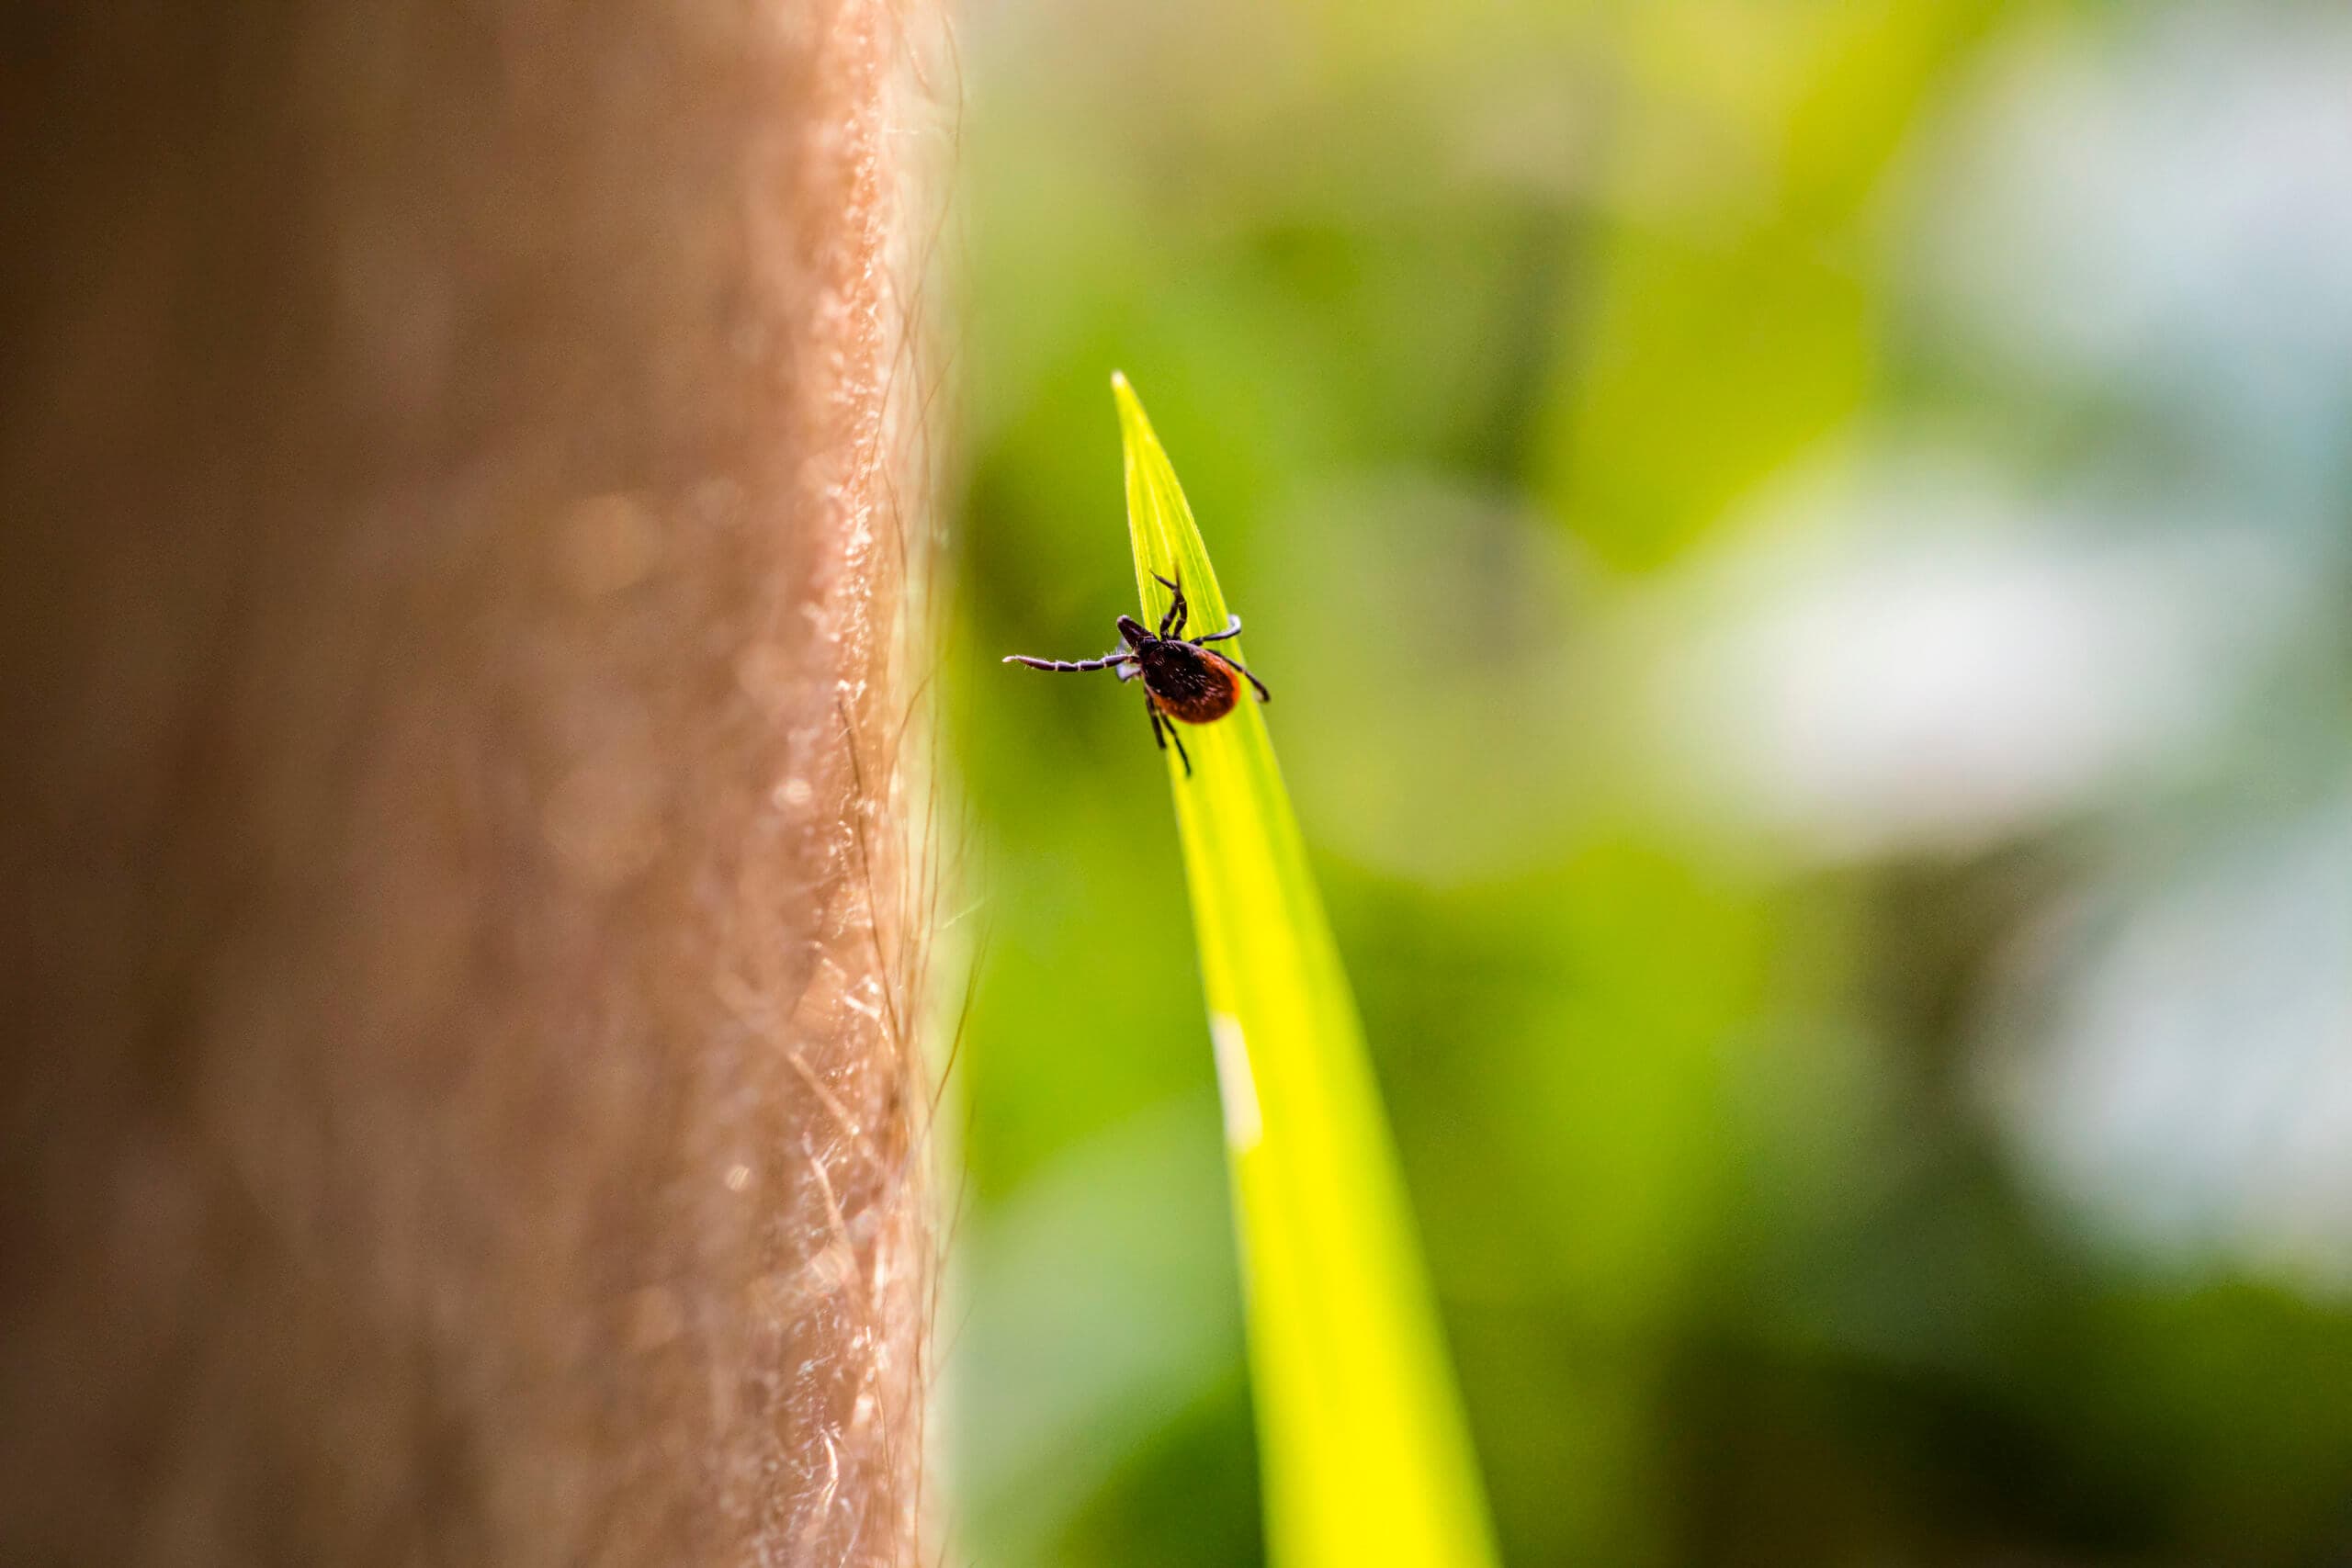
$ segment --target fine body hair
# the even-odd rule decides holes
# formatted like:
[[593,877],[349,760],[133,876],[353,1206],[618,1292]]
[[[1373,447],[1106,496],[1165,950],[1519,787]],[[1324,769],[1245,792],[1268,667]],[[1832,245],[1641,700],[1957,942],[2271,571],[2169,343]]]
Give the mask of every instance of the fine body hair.
[[920,1557],[923,1361],[931,1280],[920,1000],[933,887],[908,674],[928,517],[907,101],[918,1],[550,7],[513,0],[291,0],[188,6],[131,4],[25,7],[0,26],[0,1560],[21,1564],[903,1564]]

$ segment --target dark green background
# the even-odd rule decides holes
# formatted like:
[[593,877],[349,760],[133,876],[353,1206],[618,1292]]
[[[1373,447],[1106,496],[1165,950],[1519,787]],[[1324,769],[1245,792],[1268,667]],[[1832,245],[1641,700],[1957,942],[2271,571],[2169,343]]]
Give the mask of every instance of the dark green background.
[[957,1295],[943,1316],[955,1560],[999,1567],[1254,1562],[1257,1505],[1213,1081],[1165,784],[1131,689],[1001,669],[998,654],[1095,655],[1132,602],[1108,372],[1124,367],[1152,409],[1277,702],[1268,714],[1367,1021],[1511,1563],[2324,1563],[2352,1544],[2352,826],[2343,613],[2352,465],[2352,29],[2330,8],[1847,4],[1176,6],[1010,0],[967,17],[951,246],[969,292],[953,371],[968,433],[960,605],[944,701],[973,821],[962,852],[978,986],[954,1089],[966,1114]]

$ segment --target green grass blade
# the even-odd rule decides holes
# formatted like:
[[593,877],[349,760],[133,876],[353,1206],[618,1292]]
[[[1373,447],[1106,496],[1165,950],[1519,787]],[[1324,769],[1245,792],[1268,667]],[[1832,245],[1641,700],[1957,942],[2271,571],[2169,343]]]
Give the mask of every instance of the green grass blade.
[[[1246,698],[1231,718],[1182,731],[1194,765],[1189,780],[1168,754],[1231,1151],[1271,1560],[1281,1568],[1489,1564],[1494,1557],[1477,1473],[1362,1032],[1259,705]],[[1148,624],[1155,624],[1171,598],[1154,571],[1184,584],[1195,631],[1225,626],[1228,608],[1172,467],[1125,378],[1113,378],[1124,442],[1130,535]],[[1247,664],[1239,640],[1216,645]]]

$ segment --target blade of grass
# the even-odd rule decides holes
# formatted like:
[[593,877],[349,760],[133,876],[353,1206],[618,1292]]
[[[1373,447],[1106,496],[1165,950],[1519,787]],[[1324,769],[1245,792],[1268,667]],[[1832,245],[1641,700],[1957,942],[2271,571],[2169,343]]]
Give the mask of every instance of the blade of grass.
[[[1490,1564],[1494,1558],[1478,1477],[1360,1025],[1258,704],[1245,699],[1231,718],[1182,731],[1194,763],[1190,779],[1169,755],[1231,1155],[1271,1562],[1285,1568]],[[1147,624],[1155,624],[1171,599],[1155,571],[1184,585],[1194,631],[1224,626],[1228,610],[1184,494],[1132,388],[1115,374],[1131,540]],[[1217,645],[1247,663],[1238,640]]]

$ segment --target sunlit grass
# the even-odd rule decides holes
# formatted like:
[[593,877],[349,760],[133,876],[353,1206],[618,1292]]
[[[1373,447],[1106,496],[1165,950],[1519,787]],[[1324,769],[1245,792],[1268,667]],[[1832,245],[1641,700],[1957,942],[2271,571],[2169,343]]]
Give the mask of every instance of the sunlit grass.
[[[1188,779],[1170,750],[1168,761],[1194,917],[1231,1160],[1271,1559],[1279,1568],[1491,1563],[1493,1554],[1480,1483],[1361,1029],[1259,705],[1246,699],[1230,718],[1182,731],[1194,765]],[[1130,536],[1147,623],[1155,624],[1171,598],[1154,572],[1182,582],[1195,629],[1225,626],[1228,606],[1170,463],[1125,377],[1113,377],[1125,447]],[[1240,641],[1218,645],[1248,663]]]

